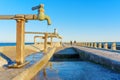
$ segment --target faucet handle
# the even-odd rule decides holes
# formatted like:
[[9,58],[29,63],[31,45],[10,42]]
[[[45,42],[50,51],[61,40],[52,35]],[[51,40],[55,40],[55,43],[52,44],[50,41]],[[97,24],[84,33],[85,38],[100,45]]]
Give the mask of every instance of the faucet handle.
[[32,6],[32,10],[41,9],[39,8],[44,8],[44,4],[40,4],[40,5],[33,7]]
[[35,10],[40,8],[40,4],[39,6],[32,7],[32,10]]

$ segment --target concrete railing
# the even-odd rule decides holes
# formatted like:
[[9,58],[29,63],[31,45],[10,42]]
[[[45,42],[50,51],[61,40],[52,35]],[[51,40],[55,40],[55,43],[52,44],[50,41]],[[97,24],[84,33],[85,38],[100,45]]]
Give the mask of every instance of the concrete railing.
[[111,51],[112,50],[116,50],[116,42],[114,42],[110,45],[112,46],[110,46],[109,47],[107,42],[105,43],[98,42],[100,43],[96,42],[82,42],[77,44],[80,46],[86,47],[97,48],[101,49],[99,48],[104,49],[109,49],[107,48],[110,47]]
[[[118,53],[114,54],[114,53],[109,54],[103,53],[105,54],[102,54],[104,51],[102,53],[98,51],[98,52],[95,50],[91,50],[91,52],[89,48],[89,50],[85,50],[84,46],[83,48],[81,48],[77,46],[76,46],[73,48],[77,51],[75,52],[78,52],[81,59],[81,60],[94,62],[95,63],[103,65],[110,69],[115,71],[120,72],[120,62],[119,58],[116,57],[120,55]],[[115,58],[112,58],[113,57]]]

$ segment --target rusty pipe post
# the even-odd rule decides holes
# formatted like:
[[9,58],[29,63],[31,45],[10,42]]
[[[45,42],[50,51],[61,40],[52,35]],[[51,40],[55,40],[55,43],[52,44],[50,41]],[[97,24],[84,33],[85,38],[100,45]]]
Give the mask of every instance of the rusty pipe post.
[[44,51],[46,54],[47,50],[47,43],[48,33],[45,33],[44,44]]
[[53,38],[51,36],[51,48],[53,44],[53,40],[52,42]]
[[16,42],[16,61],[18,65],[22,65],[20,64],[24,63],[24,54],[25,56],[24,47],[24,42],[25,34],[24,36],[25,28],[25,19],[20,19],[18,20],[17,21],[17,29]]
[[36,37],[34,37],[34,44],[36,44]]

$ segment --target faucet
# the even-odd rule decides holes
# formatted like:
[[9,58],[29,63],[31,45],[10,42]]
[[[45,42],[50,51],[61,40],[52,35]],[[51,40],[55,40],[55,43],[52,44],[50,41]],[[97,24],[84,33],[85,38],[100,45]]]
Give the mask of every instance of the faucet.
[[34,10],[38,9],[37,19],[41,21],[46,20],[47,20],[48,25],[51,25],[51,22],[50,17],[44,14],[44,4],[40,4],[40,5],[32,8],[32,10]]
[[55,27],[54,32],[54,34],[57,34],[57,29]]

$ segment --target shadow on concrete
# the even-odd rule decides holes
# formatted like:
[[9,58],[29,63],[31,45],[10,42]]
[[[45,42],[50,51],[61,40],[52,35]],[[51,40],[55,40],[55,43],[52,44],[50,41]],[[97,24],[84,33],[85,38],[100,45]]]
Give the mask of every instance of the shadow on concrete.
[[37,47],[33,45],[29,45],[39,50],[40,51],[42,50]]
[[76,49],[75,51],[73,47],[69,47],[71,48],[66,48],[62,50],[60,50],[55,53],[54,54],[50,61],[81,61],[80,57],[79,56],[78,52],[76,52]]
[[3,65],[5,66],[10,65],[16,63],[13,61],[8,57],[4,54],[0,52],[0,56],[8,62],[8,64],[7,65]]

